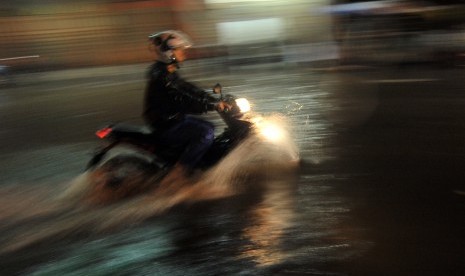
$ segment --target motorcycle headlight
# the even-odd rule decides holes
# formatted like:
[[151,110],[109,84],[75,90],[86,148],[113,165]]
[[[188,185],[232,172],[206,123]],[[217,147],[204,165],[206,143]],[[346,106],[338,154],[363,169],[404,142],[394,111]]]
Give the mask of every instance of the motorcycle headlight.
[[239,98],[235,100],[235,101],[241,112],[241,113],[245,113],[250,111],[251,110],[250,105],[248,100],[244,98]]

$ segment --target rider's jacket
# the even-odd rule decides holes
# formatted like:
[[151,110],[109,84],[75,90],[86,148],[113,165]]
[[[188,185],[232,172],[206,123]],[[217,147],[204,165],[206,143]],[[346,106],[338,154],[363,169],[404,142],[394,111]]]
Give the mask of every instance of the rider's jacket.
[[204,91],[192,84],[186,81],[175,72],[171,73],[167,70],[166,64],[161,62],[156,62],[150,68],[148,74],[148,84],[145,92],[143,116],[147,123],[156,129],[166,129],[183,119],[186,114],[201,114],[215,109],[215,99]]

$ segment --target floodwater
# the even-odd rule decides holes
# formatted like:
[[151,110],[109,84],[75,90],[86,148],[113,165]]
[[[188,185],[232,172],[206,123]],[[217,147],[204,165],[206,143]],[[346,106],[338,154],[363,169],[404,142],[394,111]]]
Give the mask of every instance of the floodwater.
[[[47,110],[35,107],[34,116],[53,118],[52,122],[37,122],[41,127],[28,129],[44,139],[40,148],[21,146],[23,129],[13,126],[32,119],[14,110],[29,106],[19,87],[8,89],[2,96],[9,99],[1,107],[1,114],[15,114],[16,118],[7,120],[2,142],[10,142],[12,147],[4,150],[2,166],[9,169],[0,190],[1,250],[0,266],[2,275],[345,275],[457,275],[465,271],[463,262],[465,206],[461,194],[462,189],[465,130],[461,112],[464,104],[458,70],[406,69],[380,72],[375,70],[347,71],[317,71],[308,69],[283,68],[264,72],[231,72],[222,77],[225,92],[244,96],[252,102],[255,112],[276,119],[289,135],[278,144],[265,143],[257,136],[251,137],[220,163],[173,194],[161,195],[154,192],[106,206],[91,206],[86,200],[86,190],[92,182],[92,175],[81,171],[88,159],[85,153],[96,143],[78,132],[93,131],[93,122],[111,119],[118,113],[112,110],[117,105],[128,118],[138,114],[136,101],[128,101],[108,83],[95,83],[95,79],[72,81],[89,83],[86,91],[79,91],[79,84],[49,82],[36,87],[36,100],[48,99]],[[74,92],[62,100],[60,90],[63,85]],[[69,101],[78,105],[66,110],[59,108]],[[138,85],[127,81],[125,89],[136,90]],[[72,130],[64,125],[77,122],[81,128]],[[106,93],[116,93],[114,100],[108,103]],[[57,136],[47,135],[47,129],[56,129]],[[97,112],[91,103],[102,102]],[[202,82],[215,83],[214,78],[204,78]],[[61,132],[57,124],[63,124],[66,131]],[[29,170],[21,173],[20,164]]]

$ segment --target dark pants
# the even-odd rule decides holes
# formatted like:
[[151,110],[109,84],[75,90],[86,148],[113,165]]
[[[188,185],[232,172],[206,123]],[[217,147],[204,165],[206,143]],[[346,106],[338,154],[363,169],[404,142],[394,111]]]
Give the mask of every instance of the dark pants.
[[184,153],[182,153],[178,162],[190,170],[194,169],[197,164],[211,146],[214,140],[214,127],[212,123],[193,117],[186,117],[185,119],[163,132],[163,133],[160,137],[160,143],[168,145],[185,147]]

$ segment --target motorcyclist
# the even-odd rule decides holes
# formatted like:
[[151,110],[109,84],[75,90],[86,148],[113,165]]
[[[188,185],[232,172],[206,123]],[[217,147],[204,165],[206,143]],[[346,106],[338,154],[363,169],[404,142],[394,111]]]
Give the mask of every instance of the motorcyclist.
[[213,142],[214,136],[214,127],[212,123],[189,115],[194,114],[200,114],[215,110],[222,110],[228,107],[226,103],[217,100],[198,87],[184,80],[177,72],[181,64],[186,58],[185,50],[193,45],[188,36],[183,32],[170,30],[149,35],[150,49],[155,53],[156,61],[149,69],[148,76],[148,81],[145,94],[143,115],[144,119],[159,135],[159,139],[162,144],[180,146],[185,148],[177,163],[162,181],[161,185],[170,185],[175,182],[183,182],[193,170],[202,157],[207,151]]

